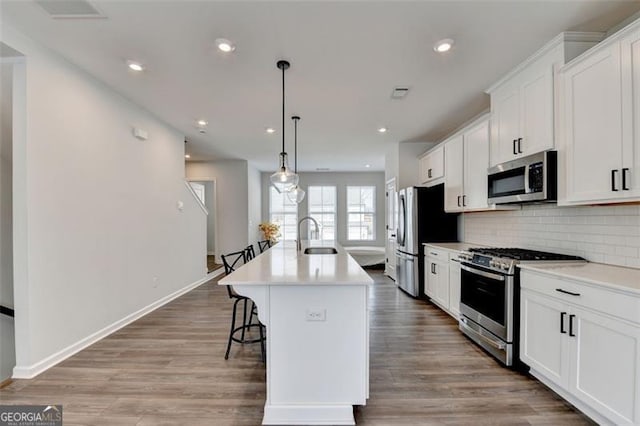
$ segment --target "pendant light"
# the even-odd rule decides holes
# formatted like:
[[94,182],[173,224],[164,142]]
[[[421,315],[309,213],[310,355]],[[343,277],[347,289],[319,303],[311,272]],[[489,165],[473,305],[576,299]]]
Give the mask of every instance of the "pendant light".
[[[287,193],[287,195],[290,201],[299,204],[303,201],[306,193],[297,183],[295,186],[291,187]],[[291,117],[294,122],[294,172],[297,176],[297,124],[300,119],[299,115]]]
[[270,179],[272,184],[280,193],[285,192],[297,185],[299,179],[298,175],[292,172],[288,166],[288,161],[287,154],[285,150],[285,72],[290,66],[290,62],[283,60],[279,60],[277,63],[277,68],[282,70],[282,150],[280,154],[280,166],[278,171],[271,175]]

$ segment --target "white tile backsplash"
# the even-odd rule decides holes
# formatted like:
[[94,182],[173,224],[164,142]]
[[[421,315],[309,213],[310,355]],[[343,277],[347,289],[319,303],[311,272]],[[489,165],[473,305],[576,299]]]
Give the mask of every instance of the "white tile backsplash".
[[522,210],[464,213],[464,241],[488,246],[519,247],[581,256],[591,261],[640,268],[640,205],[595,206],[573,207],[558,207],[554,205],[524,205]]

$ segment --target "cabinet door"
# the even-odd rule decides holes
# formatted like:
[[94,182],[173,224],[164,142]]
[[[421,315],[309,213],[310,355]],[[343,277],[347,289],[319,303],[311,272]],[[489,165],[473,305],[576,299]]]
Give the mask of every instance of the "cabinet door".
[[520,344],[520,356],[522,361],[545,376],[550,380],[566,389],[569,381],[569,367],[567,334],[569,316],[567,307],[561,302],[523,288],[521,293]]
[[564,121],[562,128],[566,145],[567,189],[567,197],[570,202],[594,202],[620,198],[621,190],[622,138],[623,134],[620,49],[620,44],[616,43],[563,71],[561,76],[563,93],[561,97],[564,104]]
[[428,179],[428,172],[427,174],[428,166],[428,158],[427,156],[423,156],[418,159],[419,163],[419,182],[422,183],[426,183]]
[[623,190],[625,198],[640,198],[640,31],[622,41],[623,75],[623,87],[628,88],[623,91],[623,110],[632,111],[632,117],[628,119],[634,124],[629,129],[630,133],[627,137],[623,137],[623,168],[626,179],[626,190]]
[[521,123],[521,132],[517,146],[520,155],[528,155],[554,148],[554,131],[553,127],[554,121],[554,107],[553,66],[545,61],[545,63],[535,64],[522,73],[520,89]]
[[433,300],[437,302],[441,307],[447,310],[449,309],[449,267],[448,262],[435,261],[431,258],[430,262],[433,268],[434,283],[435,284]]
[[463,136],[458,136],[445,142],[444,147],[445,167],[446,171],[445,182],[445,211],[450,212],[459,212],[463,210],[462,200],[463,190],[464,158],[463,154],[464,146],[464,141]]
[[436,290],[435,292],[438,277],[436,272],[434,260],[432,258],[425,256],[424,259],[425,263],[424,284],[424,291],[426,296],[432,299],[436,297]]
[[569,390],[572,394],[616,424],[640,424],[640,355],[640,328],[584,309],[572,308],[573,331],[574,337],[569,337],[573,367]]
[[514,153],[514,141],[520,137],[520,108],[519,91],[517,86],[514,84],[502,88],[491,95],[492,124],[491,129],[491,151],[490,156],[491,162],[491,166],[516,158],[517,152]]
[[465,210],[482,209],[487,207],[488,187],[487,170],[489,166],[489,124],[487,120],[464,134],[464,189],[463,206]]
[[453,261],[449,261],[449,310],[453,317],[457,319],[460,317],[460,292],[461,270],[459,262]]

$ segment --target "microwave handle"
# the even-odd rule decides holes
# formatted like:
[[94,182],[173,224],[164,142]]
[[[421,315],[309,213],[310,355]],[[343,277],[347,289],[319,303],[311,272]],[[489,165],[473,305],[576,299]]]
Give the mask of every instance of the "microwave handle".
[[532,189],[530,187],[530,175],[529,177],[530,171],[530,166],[526,165],[528,166],[525,166],[524,175],[524,182],[525,194],[531,193],[532,191]]

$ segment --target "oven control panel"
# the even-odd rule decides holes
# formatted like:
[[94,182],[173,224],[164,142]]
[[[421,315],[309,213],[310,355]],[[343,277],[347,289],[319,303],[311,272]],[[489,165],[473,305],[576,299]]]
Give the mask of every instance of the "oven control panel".
[[491,262],[493,258],[489,256],[480,255],[478,254],[474,254],[472,259],[472,263],[478,265],[483,266],[489,268],[494,265],[491,265],[492,262]]

